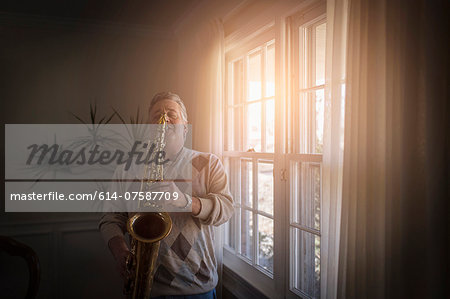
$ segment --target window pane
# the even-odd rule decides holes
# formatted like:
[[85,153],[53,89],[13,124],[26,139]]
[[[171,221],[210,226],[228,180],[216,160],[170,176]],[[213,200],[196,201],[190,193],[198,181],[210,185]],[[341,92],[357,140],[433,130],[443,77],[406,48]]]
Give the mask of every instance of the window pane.
[[[224,166],[229,180],[230,188],[235,204],[240,204],[240,195],[239,193],[241,180],[240,179],[239,171],[240,167],[240,159],[238,158],[225,157],[224,162]],[[225,244],[232,248],[236,250],[235,237],[236,239],[236,226],[238,223],[236,218],[239,213],[239,209],[235,207],[235,212],[228,222],[225,225]]]
[[233,63],[233,90],[232,95],[233,95],[231,104],[230,102],[229,104],[231,105],[240,103],[243,93],[243,89],[242,91],[243,85],[243,64],[242,59],[239,60]]
[[266,97],[270,97],[275,96],[275,44],[272,44],[267,47],[266,60],[266,80],[265,93]]
[[247,205],[245,206],[252,207],[253,205],[253,166],[252,168],[253,163],[250,161],[245,160],[241,160],[241,197],[242,205]]
[[247,105],[246,110],[246,145],[244,149],[246,151],[250,149],[253,149],[258,152],[261,152],[261,103],[254,103]]
[[325,83],[325,51],[326,39],[326,22],[314,28],[315,30],[315,46],[316,44],[315,53],[315,85],[321,85]]
[[291,222],[299,223],[300,221],[300,173],[301,167],[300,169],[301,162],[290,161],[290,170],[289,174],[290,182],[290,202],[291,218]]
[[249,211],[241,208],[241,251],[240,253],[251,260],[253,256],[253,217],[252,212]]
[[248,84],[247,85],[247,100],[253,100],[260,99],[261,97],[261,53],[257,51],[257,53],[250,55],[248,60],[247,79]]
[[299,153],[311,153],[310,146],[311,148],[311,120],[312,116],[311,109],[311,92],[301,92],[299,96],[299,100],[298,111],[295,113],[298,117],[298,123],[299,137],[295,136],[295,140],[297,140],[299,148]]
[[312,184],[313,208],[314,228],[320,231],[321,219],[321,177],[322,179],[321,173],[321,169],[320,165],[315,164],[312,168],[311,175]]
[[233,109],[233,150],[240,150],[242,146],[242,133],[241,128],[243,124],[243,118],[242,116],[243,112],[242,107],[237,107]]
[[293,267],[293,277],[291,277],[291,287],[301,291],[312,298],[320,298],[320,237],[316,235],[291,227],[292,249],[293,251],[291,255],[291,264]]
[[237,133],[235,129],[236,125],[234,121],[233,121],[235,117],[234,108],[228,108],[228,114],[226,120],[227,128],[226,126],[227,134],[227,147],[226,149],[231,151],[235,149],[235,140]]
[[320,230],[321,193],[321,171],[320,164],[314,163],[303,163],[293,162],[291,169],[291,197],[292,221],[313,229]]
[[241,177],[239,171],[240,173],[240,159],[238,158],[234,158],[226,157],[224,160],[224,164],[227,174],[230,186],[230,190],[232,194],[234,201],[236,204],[240,204],[240,200],[241,196],[240,192],[241,188]]
[[273,189],[274,191],[273,183],[274,185],[273,178],[273,163],[258,163],[258,209],[267,213],[273,215]]
[[235,232],[236,218],[235,218],[238,213],[238,211],[235,211],[235,212],[228,222],[226,222],[224,231],[225,231],[224,243],[230,247],[234,249],[235,249]]
[[258,215],[258,242],[259,246],[258,251],[258,264],[267,270],[273,273],[273,264],[274,232],[273,234],[274,229],[274,225],[273,220],[262,215]]
[[275,109],[274,100],[267,100],[266,103],[266,152],[274,152],[274,144],[275,118]]
[[305,92],[301,92],[299,95],[299,103],[297,112],[299,116],[298,123],[298,129],[300,133],[300,138],[298,138],[299,149],[300,153],[323,153],[323,141],[324,119],[324,89],[320,89],[318,90],[312,90]]
[[324,90],[322,89],[320,90],[316,90],[315,93],[315,136],[314,149],[314,153],[323,153],[323,136],[324,114]]
[[299,35],[298,38],[299,43],[298,46],[298,52],[297,52],[299,60],[298,68],[299,68],[298,84],[301,89],[310,87],[310,75],[311,71],[310,70],[310,66],[312,62],[308,59],[311,55],[310,52],[310,30],[306,27],[301,27],[298,28]]

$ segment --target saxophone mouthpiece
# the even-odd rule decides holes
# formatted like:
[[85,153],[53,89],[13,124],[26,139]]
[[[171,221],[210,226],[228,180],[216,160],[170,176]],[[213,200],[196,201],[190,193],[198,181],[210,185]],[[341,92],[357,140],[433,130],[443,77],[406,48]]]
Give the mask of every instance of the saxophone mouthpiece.
[[161,116],[158,122],[158,124],[166,124],[168,122],[168,118],[167,113],[163,113],[162,115],[161,113]]

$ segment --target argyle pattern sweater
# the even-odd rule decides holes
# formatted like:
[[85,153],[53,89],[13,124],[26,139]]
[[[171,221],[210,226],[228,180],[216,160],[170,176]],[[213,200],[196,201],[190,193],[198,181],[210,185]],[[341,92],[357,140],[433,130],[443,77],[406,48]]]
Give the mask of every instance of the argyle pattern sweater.
[[[194,217],[191,213],[169,213],[173,222],[172,232],[161,241],[152,290],[151,297],[163,295],[189,295],[207,292],[216,287],[218,280],[217,263],[214,251],[214,233],[213,226],[217,226],[227,222],[234,212],[233,200],[228,187],[226,173],[220,160],[213,154],[199,152],[184,148],[174,162],[174,166],[178,163],[186,163],[186,159],[192,162],[192,195],[200,199],[201,205],[200,213]],[[126,232],[126,222],[129,217],[128,213],[105,213],[99,223],[100,230],[106,242],[116,236],[123,236]],[[127,173],[119,170],[115,174],[115,180],[127,179]],[[125,191],[128,187],[125,182],[120,184],[115,184],[119,192]]]

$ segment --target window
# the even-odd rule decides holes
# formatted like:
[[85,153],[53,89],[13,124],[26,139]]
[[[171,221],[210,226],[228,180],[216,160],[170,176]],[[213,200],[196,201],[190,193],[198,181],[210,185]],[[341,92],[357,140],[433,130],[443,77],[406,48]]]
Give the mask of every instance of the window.
[[230,221],[227,245],[235,254],[269,277],[273,277],[274,227],[274,196],[273,163],[275,119],[275,47],[274,40],[269,40],[228,62],[228,76],[227,127],[225,156],[231,182],[231,187],[236,203],[236,210],[234,218]]
[[224,149],[223,154],[230,181],[230,187],[235,199],[235,214],[226,226],[224,258],[225,264],[270,297],[285,297],[320,298],[322,195],[322,160],[323,146],[325,71],[325,50],[326,32],[325,5],[321,3],[309,7],[286,19],[286,36],[281,39],[275,39],[277,24],[226,53],[226,89]]
[[320,298],[320,268],[321,246],[322,167],[324,113],[325,65],[326,23],[324,14],[315,18],[315,11],[308,15],[313,20],[303,17],[293,18],[291,30],[292,38],[292,56],[294,64],[292,71],[293,78],[290,123],[290,140],[288,160],[289,167],[290,203],[289,227],[290,249],[290,255],[289,286],[291,291],[300,296],[308,298]]
[[227,106],[228,115],[226,119],[228,123],[227,137],[225,147],[227,151],[239,151],[274,152],[274,128],[275,124],[274,113],[275,91],[275,46],[273,40],[252,50],[241,57],[228,63],[229,83],[229,94]]

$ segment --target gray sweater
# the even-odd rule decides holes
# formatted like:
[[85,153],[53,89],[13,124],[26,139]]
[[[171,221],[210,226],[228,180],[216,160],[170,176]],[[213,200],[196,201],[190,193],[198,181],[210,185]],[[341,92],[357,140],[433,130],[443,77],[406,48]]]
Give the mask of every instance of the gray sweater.
[[[186,159],[192,159],[192,196],[199,198],[201,205],[200,213],[194,217],[191,213],[169,213],[173,222],[172,232],[161,242],[151,296],[170,295],[187,295],[203,293],[212,290],[216,285],[218,280],[217,269],[217,263],[214,251],[214,234],[213,227],[225,223],[232,215],[234,211],[232,197],[229,191],[225,170],[220,160],[213,154],[199,152],[183,148],[181,153],[174,162],[174,167],[178,163],[185,163]],[[126,232],[126,222],[130,214],[126,213],[105,213],[100,220],[99,228],[107,244],[110,239],[116,236],[123,236]],[[125,171],[116,171],[114,179],[129,179]],[[120,193],[127,190],[127,182],[114,184]]]

